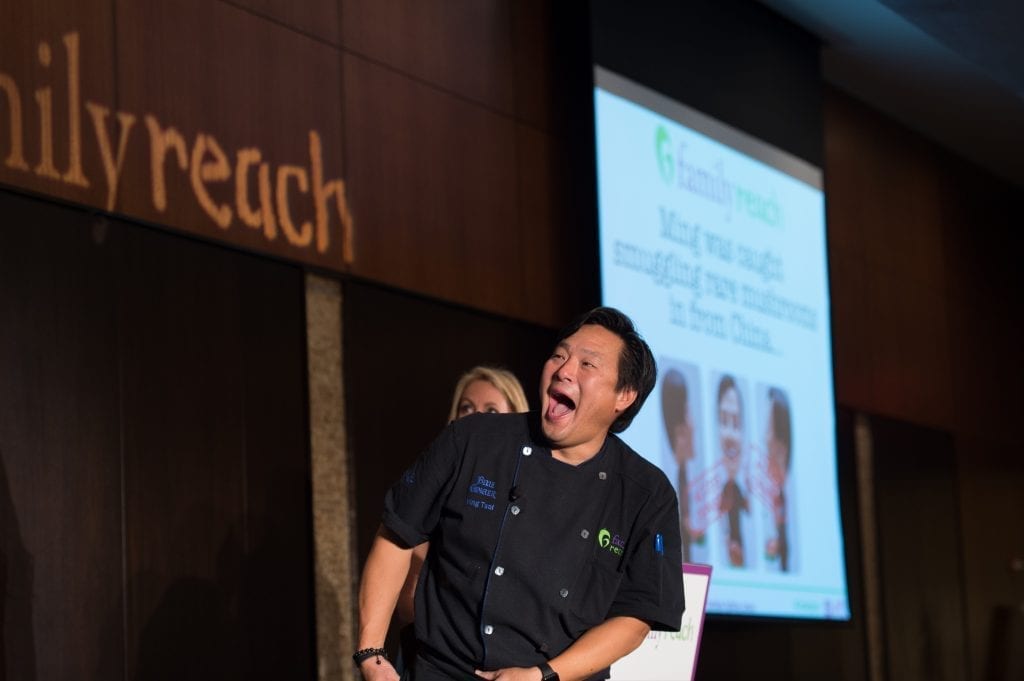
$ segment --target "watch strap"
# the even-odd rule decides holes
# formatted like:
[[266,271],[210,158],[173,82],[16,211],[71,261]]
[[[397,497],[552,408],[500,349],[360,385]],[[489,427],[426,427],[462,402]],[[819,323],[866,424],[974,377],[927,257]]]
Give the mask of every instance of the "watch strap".
[[542,681],[560,681],[558,673],[552,669],[552,668],[546,661],[539,664],[538,666],[542,673]]

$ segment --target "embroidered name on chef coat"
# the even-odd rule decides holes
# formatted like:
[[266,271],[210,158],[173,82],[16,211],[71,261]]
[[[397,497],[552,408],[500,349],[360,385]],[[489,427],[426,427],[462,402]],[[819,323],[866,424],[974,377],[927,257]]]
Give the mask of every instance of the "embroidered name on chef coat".
[[474,480],[469,486],[465,505],[481,510],[493,511],[495,508],[494,500],[496,499],[496,483],[483,475],[478,474]]

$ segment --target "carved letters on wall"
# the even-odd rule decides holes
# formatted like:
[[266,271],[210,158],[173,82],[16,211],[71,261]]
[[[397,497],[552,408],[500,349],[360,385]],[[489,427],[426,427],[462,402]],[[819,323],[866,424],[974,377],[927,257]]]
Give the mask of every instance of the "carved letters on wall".
[[[58,49],[43,39],[36,47],[35,60],[46,74],[58,58],[65,61],[66,82],[62,88],[51,82],[31,82],[11,74],[0,63],[0,163],[10,171],[3,176],[14,186],[39,187],[39,183],[86,189],[101,186],[102,210],[115,211],[118,206],[118,186],[125,173],[148,173],[152,208],[164,215],[175,202],[196,201],[209,223],[195,230],[222,241],[253,247],[253,233],[259,234],[255,248],[277,256],[340,271],[354,263],[353,223],[342,178],[326,178],[322,137],[316,129],[308,130],[308,156],[300,163],[271,164],[257,145],[225,150],[212,133],[199,131],[189,140],[171,122],[163,121],[155,114],[120,111],[90,99],[81,89],[81,40],[78,30],[62,34]],[[166,189],[169,172],[187,177],[193,196],[170,195]],[[148,151],[148,168],[125,168],[128,148],[143,144]],[[83,159],[89,153],[97,154],[103,171],[101,176],[87,176]],[[55,149],[55,127],[65,126],[67,149]],[[37,118],[38,139],[29,139],[29,116]],[[220,184],[217,195],[233,197],[218,201],[211,190]],[[293,219],[296,212],[313,216],[309,219]],[[56,108],[55,97],[67,98]],[[59,120],[56,111],[66,114],[66,120]],[[341,254],[325,260],[324,254]]]

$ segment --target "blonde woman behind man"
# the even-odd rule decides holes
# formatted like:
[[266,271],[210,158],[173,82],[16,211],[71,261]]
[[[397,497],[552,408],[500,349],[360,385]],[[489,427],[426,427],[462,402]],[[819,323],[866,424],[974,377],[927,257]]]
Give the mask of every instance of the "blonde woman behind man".
[[486,366],[476,366],[462,375],[455,386],[449,418],[449,422],[476,412],[494,413],[527,412],[528,408],[526,397],[519,381],[512,373],[504,369]]

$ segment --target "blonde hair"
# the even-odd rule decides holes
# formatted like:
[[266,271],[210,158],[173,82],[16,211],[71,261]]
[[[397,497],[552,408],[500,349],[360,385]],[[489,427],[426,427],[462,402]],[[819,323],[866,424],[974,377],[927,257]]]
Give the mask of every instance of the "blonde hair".
[[449,418],[449,422],[454,421],[458,414],[459,405],[465,388],[475,380],[484,380],[493,385],[503,396],[511,408],[513,412],[525,412],[529,410],[528,404],[522,386],[514,374],[507,370],[495,367],[480,365],[469,370],[460,377],[455,387]]

